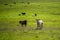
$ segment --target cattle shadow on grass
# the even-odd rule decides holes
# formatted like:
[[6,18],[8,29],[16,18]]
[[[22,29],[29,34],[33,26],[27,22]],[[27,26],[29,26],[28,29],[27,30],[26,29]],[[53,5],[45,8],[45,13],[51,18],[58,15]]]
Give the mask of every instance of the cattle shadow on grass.
[[0,28],[0,32],[3,31],[11,31],[16,32],[17,31],[16,28]]
[[9,4],[5,4],[3,5],[7,5]]
[[[24,32],[31,32],[29,31],[35,32],[40,30],[36,30],[36,28],[30,27],[22,27],[18,25],[17,26],[16,28],[0,28],[0,31],[10,31],[17,32],[18,30]],[[60,30],[60,28],[44,28],[41,30],[40,31],[44,32],[48,30],[49,32],[53,32],[53,30]]]

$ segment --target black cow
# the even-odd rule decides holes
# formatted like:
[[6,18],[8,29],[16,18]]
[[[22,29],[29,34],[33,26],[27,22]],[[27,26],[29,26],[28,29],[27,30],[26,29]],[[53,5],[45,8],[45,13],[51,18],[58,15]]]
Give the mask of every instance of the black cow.
[[20,13],[19,16],[21,15]]
[[23,20],[18,22],[21,24],[22,28],[23,27],[25,26],[26,28],[27,24],[27,20]]
[[22,15],[25,15],[27,13],[23,12]]
[[34,15],[37,16],[37,14]]
[[5,4],[3,5],[7,5],[9,4]]
[[13,4],[16,4],[16,2],[13,2]]

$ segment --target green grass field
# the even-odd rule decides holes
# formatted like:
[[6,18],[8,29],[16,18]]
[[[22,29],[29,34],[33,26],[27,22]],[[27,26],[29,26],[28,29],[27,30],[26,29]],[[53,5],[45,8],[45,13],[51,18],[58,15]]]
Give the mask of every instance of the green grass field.
[[[10,3],[7,5],[1,4],[0,7],[0,40],[60,40],[60,31],[59,33],[60,29],[60,2],[48,2],[50,3],[46,2],[31,2],[30,4],[24,3],[15,3],[17,4]],[[44,21],[44,25],[43,30],[33,30],[30,28],[36,28],[36,19],[42,19]],[[23,31],[22,32],[21,27],[19,23],[19,20],[24,20],[25,18],[28,22],[27,28]],[[27,14],[23,16],[23,15],[18,16],[20,15],[18,14],[22,14],[20,13],[24,12]],[[37,16],[34,16],[34,15],[36,12]]]

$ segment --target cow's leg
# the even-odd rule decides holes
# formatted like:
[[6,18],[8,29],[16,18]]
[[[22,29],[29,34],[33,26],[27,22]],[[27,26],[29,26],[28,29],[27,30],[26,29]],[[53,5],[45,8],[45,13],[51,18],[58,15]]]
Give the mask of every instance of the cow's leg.
[[25,23],[25,28],[27,25],[27,20]]
[[44,28],[43,27],[43,22],[40,26],[40,29]]
[[40,25],[38,24],[37,23],[37,28],[35,29],[39,30],[40,29]]
[[41,30],[43,28],[43,24],[38,24],[37,27],[38,30]]
[[21,24],[21,27],[23,27],[23,24]]
[[25,28],[27,26],[25,23]]

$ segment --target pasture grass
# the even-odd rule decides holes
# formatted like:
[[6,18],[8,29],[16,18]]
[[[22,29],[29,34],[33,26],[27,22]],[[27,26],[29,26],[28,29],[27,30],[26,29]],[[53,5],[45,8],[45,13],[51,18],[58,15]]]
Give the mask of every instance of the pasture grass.
[[[60,29],[60,3],[55,2],[57,3],[53,2],[50,2],[52,3],[33,3],[29,4],[29,5],[25,3],[25,4],[20,3],[14,4],[2,5],[4,4],[0,5],[0,40],[60,40],[60,31],[59,33]],[[36,28],[37,24],[36,26],[36,19],[42,19],[44,21],[44,25],[43,30],[33,30],[30,28]],[[20,30],[21,26],[19,23],[20,20],[24,20],[25,18],[28,22],[27,28],[23,31],[24,30]],[[27,15],[23,15],[20,13],[25,12],[26,14]],[[37,16],[34,15],[36,12]],[[21,14],[20,16],[18,15]]]

